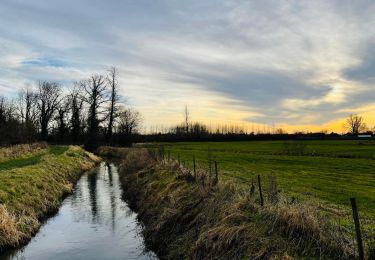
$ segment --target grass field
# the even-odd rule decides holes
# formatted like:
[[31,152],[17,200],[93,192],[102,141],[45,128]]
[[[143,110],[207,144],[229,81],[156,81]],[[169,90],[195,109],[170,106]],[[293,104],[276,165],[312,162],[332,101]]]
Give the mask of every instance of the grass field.
[[[303,199],[312,199],[334,207],[339,204],[349,209],[349,197],[356,197],[358,201],[360,212],[367,215],[371,218],[375,218],[375,143],[360,141],[306,141],[302,142],[268,141],[250,141],[248,142],[214,142],[164,143],[165,150],[170,151],[171,157],[176,159],[180,157],[181,162],[185,163],[187,167],[192,167],[192,159],[195,155],[198,168],[208,168],[208,157],[210,152],[213,159],[218,162],[219,178],[226,180],[231,179],[242,184],[250,184],[259,173],[267,190],[268,176],[276,176],[279,189],[285,194]],[[298,156],[290,152],[295,143],[303,146],[303,151],[298,151]]]

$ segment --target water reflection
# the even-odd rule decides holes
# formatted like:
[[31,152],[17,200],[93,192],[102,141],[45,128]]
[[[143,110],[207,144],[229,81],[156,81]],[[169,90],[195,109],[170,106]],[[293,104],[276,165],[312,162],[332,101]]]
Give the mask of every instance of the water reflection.
[[112,174],[113,176],[112,171],[111,163],[110,165],[107,161],[106,163],[107,169],[108,171],[109,183],[112,188],[113,184],[113,179]]
[[97,204],[96,191],[97,185],[98,173],[99,172],[95,171],[88,175],[88,183],[87,181],[88,186],[90,202],[91,209],[92,215],[92,220],[95,224],[96,223],[97,213]]
[[104,162],[98,167],[82,176],[77,185],[73,194],[64,200],[63,204],[56,216],[48,220],[43,226],[35,238],[32,239],[28,245],[21,249],[13,252],[9,252],[5,255],[0,255],[0,259],[157,259],[152,253],[145,253],[143,240],[139,233],[140,227],[136,220],[136,215],[130,210],[125,202],[121,198],[121,190],[117,168],[114,164]]
[[[114,232],[116,225],[115,227],[116,221],[115,223],[116,213],[116,195],[113,190],[114,189],[111,189],[110,192],[110,199],[111,211],[112,217],[111,215],[112,223],[112,229]],[[107,169],[109,184],[109,186],[112,188],[113,186],[113,173],[111,164],[109,164],[108,162],[106,163]]]

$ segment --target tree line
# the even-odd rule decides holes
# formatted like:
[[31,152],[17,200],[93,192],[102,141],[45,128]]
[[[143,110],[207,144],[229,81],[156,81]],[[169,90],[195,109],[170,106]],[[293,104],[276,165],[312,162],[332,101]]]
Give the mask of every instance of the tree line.
[[362,116],[354,114],[349,115],[345,120],[343,127],[345,133],[341,134],[324,130],[317,132],[309,132],[297,131],[293,133],[289,133],[283,129],[264,125],[253,127],[250,130],[244,126],[233,124],[224,124],[212,126],[198,122],[191,121],[190,113],[186,105],[185,107],[183,121],[179,124],[169,127],[165,127],[161,125],[152,127],[150,133],[137,136],[137,142],[168,141],[234,141],[257,140],[283,140],[306,139],[349,139],[358,138],[358,134],[365,134],[369,136],[372,136],[374,132],[369,129],[364,122],[365,120]]
[[18,93],[17,97],[9,100],[0,95],[0,145],[41,141],[66,144],[84,144],[87,150],[95,150],[100,144],[119,145],[131,145],[134,136],[139,132],[141,123],[141,114],[132,108],[126,106],[119,93],[118,70],[112,66],[105,74],[93,74],[87,78],[76,82],[68,89],[62,87],[58,82],[48,81],[39,81],[36,87],[27,86]]

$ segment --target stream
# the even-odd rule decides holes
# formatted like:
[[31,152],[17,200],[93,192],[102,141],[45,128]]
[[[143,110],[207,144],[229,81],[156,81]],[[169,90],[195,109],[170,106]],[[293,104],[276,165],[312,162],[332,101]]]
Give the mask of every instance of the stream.
[[37,234],[27,245],[19,249],[0,254],[0,259],[52,259],[56,260],[63,259],[157,259],[154,253],[147,251],[141,233],[142,227],[137,221],[137,216],[122,199],[122,188],[120,184],[117,166],[112,163],[102,162],[99,166],[83,174],[76,186],[73,193],[64,200],[57,214],[46,221]]

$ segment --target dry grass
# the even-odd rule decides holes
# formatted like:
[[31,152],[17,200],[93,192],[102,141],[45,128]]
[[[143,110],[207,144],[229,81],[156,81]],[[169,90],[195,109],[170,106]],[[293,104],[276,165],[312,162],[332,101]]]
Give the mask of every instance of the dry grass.
[[31,144],[24,144],[16,145],[4,148],[0,148],[0,162],[6,161],[7,160],[23,158],[29,156],[39,154],[47,151],[48,145],[47,143],[35,143]]
[[129,150],[124,159],[120,170],[122,183],[125,187],[125,197],[129,199],[130,205],[139,212],[139,218],[145,224],[144,234],[146,241],[152,248],[163,259],[287,259],[304,257],[309,258],[350,258],[354,257],[352,241],[344,239],[337,231],[334,224],[321,215],[314,205],[291,203],[280,197],[278,204],[270,204],[260,207],[255,198],[250,195],[250,191],[240,187],[236,183],[226,182],[215,185],[212,176],[203,171],[198,171],[195,178],[190,171],[182,167],[174,161],[170,162],[163,161],[157,162],[155,156],[145,149]]
[[23,235],[17,228],[17,221],[16,217],[11,215],[6,209],[4,205],[0,205],[0,244],[3,245],[7,244],[13,246],[17,246]]
[[129,150],[129,148],[112,147],[108,146],[101,146],[100,148],[99,146],[97,153],[101,155],[102,156],[109,158],[124,158]]
[[100,158],[83,150],[82,148],[75,146],[70,146],[68,150],[63,153],[58,155],[51,153],[44,155],[38,163],[31,165],[10,170],[0,170],[0,251],[5,248],[17,246],[25,242],[35,234],[41,225],[41,220],[58,209],[62,199],[66,194],[72,192],[73,186],[80,176],[82,172],[95,166],[100,160]]
[[133,173],[131,172],[136,172],[140,170],[149,168],[151,166],[155,165],[156,161],[156,160],[149,151],[149,150],[142,148],[138,148],[140,149],[135,149],[130,152],[127,152],[122,163],[122,167],[123,171]]

